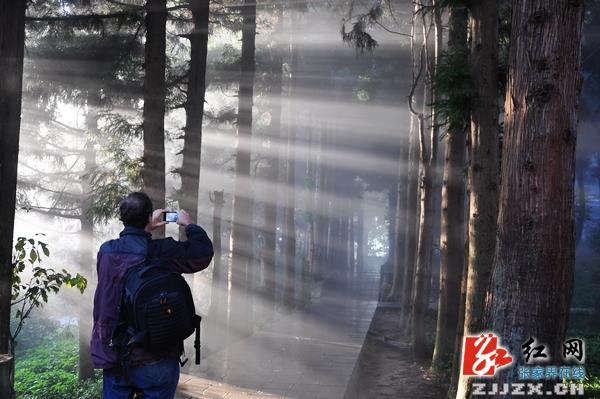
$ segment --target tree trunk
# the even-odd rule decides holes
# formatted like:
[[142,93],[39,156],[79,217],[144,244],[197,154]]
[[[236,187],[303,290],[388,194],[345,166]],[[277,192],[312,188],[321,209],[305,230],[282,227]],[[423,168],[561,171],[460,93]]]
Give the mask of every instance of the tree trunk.
[[365,259],[364,255],[365,243],[364,236],[365,238],[364,225],[364,199],[362,190],[361,186],[359,194],[359,203],[357,211],[356,243],[356,264],[357,274],[360,276],[363,270]]
[[232,285],[230,318],[229,327],[234,336],[245,335],[251,332],[253,324],[249,291],[251,281],[250,268],[253,257],[253,236],[252,232],[253,208],[252,188],[250,176],[253,98],[254,88],[255,61],[256,11],[256,2],[252,0],[244,0],[244,4],[241,8],[243,22],[242,36],[241,71],[239,94],[238,123],[234,191],[233,216],[231,237],[232,245]]
[[[583,12],[583,1],[557,0],[533,0],[522,4],[518,2],[513,6],[512,26],[521,28],[512,30],[505,112],[505,136],[502,159],[502,176],[498,223],[498,242],[496,251],[490,292],[486,306],[490,321],[488,325],[503,341],[503,345],[513,354],[520,353],[521,345],[531,336],[545,344],[555,359],[559,356],[568,321],[574,276],[575,243],[574,236],[574,185],[578,98],[582,81],[580,71]],[[523,359],[517,355],[516,365],[496,376],[495,382],[509,383],[516,379],[516,372]]]
[[324,157],[324,148],[326,145],[326,131],[321,131],[319,135],[319,143],[316,166],[316,179],[315,202],[316,206],[314,218],[315,218],[315,243],[314,256],[312,264],[313,281],[322,281],[324,274],[324,268],[327,263],[327,253],[328,215],[327,176],[328,170],[326,165],[326,161]]
[[[190,8],[194,25],[193,30],[187,37],[190,42],[190,59],[185,109],[186,117],[186,122],[183,148],[182,152],[183,156],[182,166],[180,172],[181,179],[180,200],[180,208],[188,212],[192,221],[197,221],[198,215],[198,195],[201,161],[202,127],[206,85],[206,67],[209,21],[209,0],[190,0]],[[180,227],[180,239],[185,238],[185,229]]]
[[[468,255],[468,242],[465,240],[463,248],[464,255],[463,264],[463,269],[461,274],[460,293],[460,299],[456,333],[454,340],[454,350],[452,356],[452,367],[449,388],[447,394],[447,399],[455,399],[457,392],[458,384],[461,373],[460,371],[462,363],[462,349],[464,333],[464,322],[467,281],[467,263],[465,260]],[[466,235],[468,238],[468,223],[466,226]],[[468,214],[468,201],[466,204],[466,214]]]
[[[0,193],[0,356],[6,356],[9,352],[10,328],[10,314],[12,287],[12,257],[18,159],[22,88],[24,42],[25,30],[25,16],[26,0],[15,0],[0,2],[0,179],[2,186]],[[0,366],[0,398],[12,398],[14,394],[12,372],[6,372],[6,363],[13,361],[5,357]],[[10,365],[9,370],[14,369]]]
[[318,228],[317,224],[316,207],[318,185],[317,182],[317,151],[315,148],[315,138],[314,130],[311,130],[308,142],[309,153],[307,156],[306,172],[308,177],[309,183],[307,192],[308,196],[308,206],[306,210],[308,216],[307,227],[307,242],[306,259],[303,268],[302,291],[302,301],[304,306],[310,305],[312,282],[312,273],[314,273],[316,254],[316,234]]
[[[445,153],[441,205],[440,254],[440,287],[435,345],[432,362],[432,368],[439,370],[445,368],[451,360],[451,355],[454,349],[460,303],[460,295],[464,258],[465,233],[464,229],[465,183],[463,177],[463,170],[465,158],[466,137],[467,133],[464,126],[457,126],[451,121],[446,135],[447,139]],[[466,8],[452,7],[450,11],[449,22],[449,53],[463,54],[466,62],[467,30],[468,15]],[[464,120],[468,119],[469,112],[466,108]]]
[[[499,144],[498,109],[498,23],[499,17],[498,2],[493,0],[484,0],[471,3],[470,31],[471,35],[470,60],[472,77],[475,89],[471,122],[469,145],[469,159],[467,183],[469,195],[468,241],[469,249],[465,308],[464,335],[476,335],[483,331],[483,312],[486,293],[489,285],[493,261],[497,230],[498,184],[499,167],[498,158]],[[461,375],[457,392],[457,399],[468,397],[468,378]]]
[[[412,340],[414,353],[417,358],[426,359],[431,355],[426,338],[426,317],[428,310],[431,282],[432,257],[434,237],[433,222],[435,216],[434,189],[434,183],[436,172],[435,167],[437,158],[438,140],[438,127],[435,110],[431,108],[431,124],[426,128],[429,133],[429,138],[425,137],[424,121],[421,121],[421,176],[421,212],[420,216],[417,257],[412,308]],[[440,10],[435,7],[432,25],[435,29],[434,36],[435,40],[432,46],[425,37],[426,47],[427,83],[427,97],[423,106],[427,107],[435,101],[433,82],[438,53],[441,49],[441,23]]]
[[227,275],[226,271],[221,270],[222,265],[221,258],[222,247],[221,238],[222,234],[221,230],[222,212],[224,204],[224,191],[212,191],[210,199],[214,206],[213,213],[213,227],[212,232],[214,253],[211,294],[211,302],[209,312],[209,329],[208,333],[209,341],[209,348],[213,350],[217,350],[226,342],[221,341],[224,331],[226,331],[226,321],[224,315],[224,310],[226,309],[227,291],[225,280]]
[[394,246],[393,255],[393,275],[391,289],[387,299],[391,301],[398,301],[401,296],[403,285],[403,280],[405,269],[404,256],[406,236],[407,210],[406,211],[407,201],[408,172],[409,156],[409,139],[403,137],[400,141],[400,153],[398,165],[398,172],[396,188],[396,205],[394,223],[394,240],[391,244]]
[[[155,209],[164,208],[165,204],[165,160],[164,127],[166,88],[165,77],[166,55],[166,21],[167,15],[166,0],[147,0],[146,7],[146,29],[145,62],[143,123],[144,163],[142,171],[142,176],[144,184],[144,191],[149,195]],[[154,238],[164,238],[165,228],[161,227],[153,231]]]
[[583,234],[585,224],[587,217],[587,201],[585,187],[585,171],[588,163],[587,160],[582,157],[578,162],[576,169],[577,197],[576,195],[575,224],[575,242],[576,248],[579,243]]
[[419,145],[422,119],[414,112],[418,104],[422,102],[423,87],[421,78],[423,66],[422,61],[418,55],[420,51],[416,37],[421,19],[417,16],[417,11],[420,5],[415,2],[411,31],[411,48],[412,80],[414,87],[414,92],[409,101],[409,109],[411,113],[409,137],[408,143],[409,151],[408,158],[407,194],[407,213],[405,231],[404,268],[403,285],[401,299],[401,307],[400,324],[406,333],[410,332],[411,307],[414,284],[418,230],[418,222],[420,218],[419,197],[419,185],[420,166],[419,157],[420,149]]
[[290,16],[290,38],[291,62],[291,73],[289,85],[289,108],[287,122],[288,140],[286,154],[287,165],[286,170],[286,179],[287,187],[285,193],[285,213],[283,230],[284,238],[284,261],[286,277],[285,280],[284,303],[286,308],[290,309],[294,307],[295,297],[295,268],[296,244],[295,211],[295,165],[296,161],[295,152],[295,128],[292,124],[292,117],[296,115],[292,110],[292,97],[295,93],[297,86],[298,52],[294,38],[295,30],[297,26],[296,15],[294,14]]
[[[271,122],[269,129],[269,135],[270,143],[268,151],[266,172],[265,177],[267,183],[265,199],[264,220],[263,232],[264,236],[265,297],[269,311],[274,309],[276,298],[277,226],[279,179],[279,171],[282,166],[280,156],[282,99],[283,60],[279,49],[275,49],[273,57],[273,68],[270,94]],[[281,34],[283,30],[283,16],[281,10],[277,10],[277,27],[275,31]]]
[[14,383],[14,357],[6,354],[0,354],[0,393],[4,394],[3,398],[9,399],[14,397],[13,385]]
[[[91,183],[88,176],[96,167],[96,155],[93,138],[87,138],[84,150],[84,174],[81,178],[82,198],[80,221],[81,225],[80,238],[80,263],[83,273],[90,279],[95,273],[94,223],[90,212],[92,204]],[[94,369],[91,359],[90,344],[92,321],[92,311],[90,304],[94,301],[90,290],[86,290],[83,295],[85,300],[81,301],[79,319],[79,380],[86,380],[94,377]],[[87,102],[86,129],[89,137],[97,137],[98,121],[98,109],[100,105],[100,96],[95,92],[89,92]]]

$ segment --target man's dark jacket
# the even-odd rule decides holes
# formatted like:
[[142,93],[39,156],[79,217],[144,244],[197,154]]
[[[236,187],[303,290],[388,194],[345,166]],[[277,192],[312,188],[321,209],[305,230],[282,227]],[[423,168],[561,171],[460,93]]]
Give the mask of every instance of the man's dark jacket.
[[[180,242],[170,238],[152,240],[150,235],[144,229],[128,226],[120,234],[120,238],[105,242],[100,248],[97,257],[98,284],[95,292],[93,316],[94,320],[91,342],[91,354],[94,367],[106,369],[117,366],[117,355],[109,346],[112,334],[118,320],[117,307],[120,301],[123,284],[123,278],[127,269],[143,262],[149,252],[153,258],[162,259],[165,263],[180,273],[192,273],[200,271],[209,266],[213,256],[213,248],[212,243],[204,230],[199,226],[191,224],[186,227],[187,241]],[[136,348],[132,351],[131,360],[133,366],[149,363],[167,357],[179,358],[179,345],[174,345],[173,349],[158,353],[149,353],[140,348]]]

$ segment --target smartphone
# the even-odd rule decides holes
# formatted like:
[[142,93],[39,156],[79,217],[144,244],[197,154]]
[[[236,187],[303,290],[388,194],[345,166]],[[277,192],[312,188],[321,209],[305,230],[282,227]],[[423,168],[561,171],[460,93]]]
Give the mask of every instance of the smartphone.
[[163,221],[171,223],[172,222],[177,222],[178,218],[178,212],[168,211],[167,211],[163,213]]

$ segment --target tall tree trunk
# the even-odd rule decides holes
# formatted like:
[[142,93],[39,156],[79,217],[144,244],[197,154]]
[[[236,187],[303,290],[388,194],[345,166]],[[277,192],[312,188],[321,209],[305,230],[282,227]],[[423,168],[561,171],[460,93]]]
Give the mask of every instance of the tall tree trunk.
[[283,230],[284,238],[284,261],[286,277],[285,278],[284,304],[289,309],[294,307],[295,297],[295,285],[296,241],[295,214],[295,165],[296,161],[295,152],[295,131],[296,127],[292,125],[292,119],[295,115],[292,98],[295,94],[297,86],[298,56],[298,52],[294,35],[298,25],[295,10],[290,17],[290,36],[291,68],[289,86],[289,107],[287,119],[287,126],[288,138],[286,154],[287,165],[286,170],[286,178],[287,188],[285,192],[285,213]]
[[317,179],[317,151],[315,148],[315,132],[311,129],[308,142],[309,152],[307,156],[306,171],[309,182],[307,189],[308,201],[308,206],[306,210],[308,216],[306,241],[307,241],[306,259],[303,268],[302,293],[301,297],[304,306],[309,305],[311,298],[312,276],[314,270],[316,255],[316,234],[318,228],[317,224],[316,207],[316,200],[318,186]]
[[415,2],[411,28],[411,58],[413,91],[409,99],[409,109],[411,113],[410,127],[408,145],[409,149],[407,170],[408,171],[406,195],[407,213],[405,231],[404,268],[403,285],[401,299],[401,307],[400,324],[406,333],[410,331],[411,306],[414,283],[414,273],[415,269],[418,231],[418,224],[420,210],[419,203],[419,186],[420,154],[420,137],[422,126],[422,117],[415,110],[422,101],[423,86],[421,82],[424,67],[421,55],[421,47],[416,38],[421,19],[417,16],[417,11],[420,5]]
[[[483,0],[471,3],[470,29],[471,35],[470,55],[471,73],[475,89],[471,122],[469,145],[469,159],[467,184],[469,196],[467,279],[465,306],[464,335],[475,335],[483,331],[483,312],[486,293],[489,285],[493,261],[497,230],[498,184],[499,167],[498,158],[499,144],[498,109],[498,58],[499,46],[498,37],[499,15],[498,2],[494,0]],[[457,392],[457,399],[465,398],[469,389],[468,378],[461,375]]]
[[252,0],[244,0],[244,4],[241,8],[243,22],[242,36],[241,71],[239,94],[238,121],[234,192],[233,215],[231,238],[232,244],[232,282],[231,305],[229,327],[234,336],[245,335],[251,332],[253,320],[251,309],[249,290],[252,279],[250,275],[250,271],[253,255],[252,223],[253,219],[253,209],[252,186],[250,180],[251,144],[253,116],[253,102],[255,67],[256,6],[256,2]]
[[575,242],[576,248],[582,237],[587,216],[587,200],[585,188],[585,171],[588,164],[588,160],[581,156],[582,159],[579,160],[576,168],[576,179],[577,189],[575,215]]
[[[426,340],[426,316],[428,309],[431,286],[431,278],[433,243],[433,220],[435,216],[434,191],[434,183],[436,172],[435,167],[437,158],[438,142],[438,127],[434,106],[431,110],[431,120],[427,130],[430,136],[426,138],[425,129],[421,129],[421,156],[420,160],[422,169],[421,182],[421,210],[419,228],[417,259],[416,263],[412,309],[412,340],[414,353],[417,358],[426,359],[431,355]],[[435,95],[433,87],[433,81],[438,52],[441,48],[441,20],[439,8],[435,7],[434,11],[433,20],[430,27],[424,27],[424,32],[426,47],[427,96],[424,106],[428,107],[435,102]],[[435,29],[433,43],[429,42],[425,30]]]
[[[276,43],[273,53],[271,77],[269,104],[271,108],[271,123],[269,129],[269,145],[265,178],[268,184],[265,191],[264,225],[263,229],[264,239],[265,297],[268,312],[272,312],[275,308],[276,294],[277,233],[277,224],[279,189],[279,171],[282,167],[282,161],[280,157],[282,104],[283,88],[283,62],[280,43]],[[275,32],[281,35],[283,31],[283,13],[281,8],[277,7],[275,11],[276,25]]]
[[393,277],[390,292],[388,296],[388,300],[397,301],[400,299],[403,286],[403,280],[405,268],[404,257],[406,234],[407,212],[406,208],[407,204],[407,197],[409,153],[409,139],[403,137],[400,141],[400,153],[398,165],[398,172],[396,188],[396,205],[394,223],[394,240],[391,244],[395,247],[393,251]]
[[[94,223],[90,212],[92,204],[91,183],[88,176],[96,167],[95,137],[97,137],[98,121],[98,109],[100,105],[100,98],[97,92],[89,92],[87,100],[86,128],[88,136],[84,150],[84,174],[81,178],[82,199],[80,221],[81,225],[80,238],[80,264],[83,272],[89,279],[95,274],[94,260]],[[79,380],[86,380],[94,377],[94,369],[91,359],[90,344],[92,321],[92,312],[89,305],[94,301],[89,289],[84,292],[85,300],[81,301],[79,317]]]
[[[498,223],[499,229],[487,314],[490,318],[489,326],[503,341],[504,346],[513,354],[519,353],[522,344],[530,337],[534,337],[548,346],[549,352],[557,357],[561,350],[569,315],[574,275],[575,246],[574,233],[574,185],[578,98],[582,79],[580,72],[583,11],[583,1],[557,0],[532,0],[525,3],[515,2],[513,6],[512,26],[521,28],[512,30],[505,112],[505,136],[502,159],[502,175]],[[518,355],[516,366],[496,376],[495,382],[510,383],[516,378],[516,372],[523,359]]]
[[359,197],[359,203],[357,209],[357,215],[356,238],[356,265],[357,273],[360,277],[364,266],[365,258],[364,253],[365,247],[365,243],[364,236],[365,238],[364,225],[364,199],[362,189],[360,186]]
[[0,397],[9,399],[14,396],[13,387],[13,379],[14,361],[9,352],[10,328],[10,314],[12,287],[12,257],[17,175],[22,89],[23,63],[25,28],[25,16],[26,0],[15,0],[0,2],[0,179],[2,186],[0,193]]
[[265,299],[270,309],[274,309],[276,290],[277,227],[279,176],[280,165],[281,161],[279,155],[280,134],[281,126],[281,115],[282,109],[281,105],[282,87],[282,67],[281,57],[277,54],[275,64],[275,69],[272,76],[273,80],[271,87],[271,124],[269,128],[270,138],[269,154],[267,158],[267,170],[265,174],[265,178],[268,184],[266,188],[265,203],[265,217],[263,230],[264,236],[264,256],[265,278]]
[[[436,337],[432,362],[432,368],[440,370],[448,365],[454,348],[460,305],[460,295],[464,258],[465,233],[464,229],[465,183],[463,176],[467,132],[464,125],[450,121],[450,125],[446,135],[447,140],[445,150],[441,206],[440,255],[440,287],[436,333]],[[463,57],[466,65],[467,49],[467,32],[468,14],[466,8],[451,7],[449,18],[449,32],[448,49],[450,54]],[[465,118],[460,118],[466,121],[469,117],[469,109],[464,109]],[[455,94],[450,92],[451,97]]]
[[[183,148],[182,152],[183,156],[182,166],[180,172],[182,182],[180,192],[180,207],[188,212],[192,221],[197,221],[198,215],[198,195],[201,161],[202,127],[206,85],[206,67],[209,23],[209,0],[190,0],[189,7],[191,11],[194,25],[191,34],[185,36],[190,40],[190,59],[185,109],[186,117],[186,122]],[[185,229],[180,227],[180,238],[185,236]]]
[[[166,21],[167,15],[166,0],[147,0],[146,7],[146,29],[145,62],[143,123],[144,163],[142,171],[142,176],[144,184],[144,191],[149,195],[155,209],[164,208],[165,204],[165,156],[164,129],[166,86],[165,79],[166,57]],[[163,238],[166,230],[162,227],[153,231],[154,238]]]
[[[460,299],[456,333],[454,340],[454,350],[452,356],[452,365],[449,388],[447,394],[447,399],[453,399],[456,397],[459,379],[461,374],[460,370],[462,363],[462,348],[464,333],[464,322],[467,281],[467,271],[468,265],[465,258],[468,256],[468,243],[466,240],[463,247],[464,256],[463,263],[463,269],[461,274],[460,293]],[[466,211],[465,213],[468,214],[468,201],[465,205]],[[466,235],[468,238],[468,223],[466,226]]]
[[323,129],[319,135],[319,143],[316,166],[316,179],[315,202],[316,206],[314,218],[315,218],[315,242],[314,257],[312,261],[313,281],[321,281],[323,277],[323,269],[326,263],[327,245],[327,233],[328,227],[327,206],[328,202],[327,193],[327,173],[326,162],[324,158],[324,149],[326,142],[326,133]]
[[208,334],[209,349],[218,350],[224,342],[222,340],[224,331],[226,331],[226,321],[224,316],[227,297],[226,292],[227,288],[225,282],[227,274],[226,270],[221,270],[221,261],[222,245],[221,241],[222,231],[221,227],[222,217],[222,210],[225,203],[224,198],[224,191],[215,190],[210,195],[210,199],[214,206],[213,213],[213,227],[212,232],[214,253],[211,294],[211,300],[209,312],[208,327],[209,325]]

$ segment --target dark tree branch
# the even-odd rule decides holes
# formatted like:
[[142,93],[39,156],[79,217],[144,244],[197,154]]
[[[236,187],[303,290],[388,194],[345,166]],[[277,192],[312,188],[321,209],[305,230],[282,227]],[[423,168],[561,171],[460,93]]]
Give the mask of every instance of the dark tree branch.
[[54,16],[50,16],[36,17],[30,16],[26,17],[26,21],[31,22],[59,22],[82,21],[89,21],[99,19],[115,19],[137,15],[135,13],[127,12],[114,12],[116,13],[104,14],[84,14],[74,15]]

